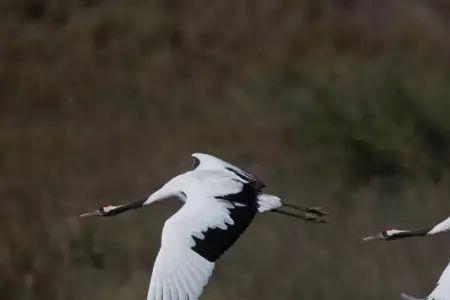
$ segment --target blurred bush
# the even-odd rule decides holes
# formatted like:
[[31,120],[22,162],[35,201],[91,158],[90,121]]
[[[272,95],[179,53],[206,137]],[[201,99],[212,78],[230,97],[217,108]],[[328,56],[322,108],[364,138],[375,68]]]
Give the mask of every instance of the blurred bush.
[[317,227],[272,216],[261,216],[230,252],[217,265],[216,271],[203,299],[375,299],[396,297],[400,290],[423,296],[430,290],[449,257],[434,250],[450,246],[442,239],[360,247],[358,238],[383,226],[423,226],[448,215],[450,138],[449,16],[450,6],[447,1],[289,1],[251,0],[235,2],[181,1],[5,0],[0,5],[0,299],[144,299],[154,257],[158,249],[160,230],[165,219],[178,208],[178,204],[164,204],[109,220],[78,221],[77,214],[108,201],[120,203],[148,194],[171,176],[191,167],[188,155],[196,151],[210,152],[237,163],[266,179],[271,191],[292,202],[327,205],[334,213],[332,226]]

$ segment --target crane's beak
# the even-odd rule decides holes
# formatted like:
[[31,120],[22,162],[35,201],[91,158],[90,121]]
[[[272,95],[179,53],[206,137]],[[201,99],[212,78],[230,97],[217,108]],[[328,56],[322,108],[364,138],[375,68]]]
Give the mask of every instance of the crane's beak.
[[83,218],[87,217],[98,216],[102,216],[102,214],[99,209],[96,210],[92,212],[89,212],[81,214],[79,217]]
[[376,240],[384,240],[385,238],[383,234],[382,233],[378,233],[378,234],[370,236],[364,237],[362,240],[362,242],[366,242]]

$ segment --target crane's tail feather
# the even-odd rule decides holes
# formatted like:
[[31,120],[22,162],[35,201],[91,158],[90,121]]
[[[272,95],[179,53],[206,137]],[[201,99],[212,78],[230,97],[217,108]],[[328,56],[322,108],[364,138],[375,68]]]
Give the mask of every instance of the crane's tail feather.
[[258,212],[262,213],[263,212],[270,211],[270,210],[278,208],[282,206],[281,199],[278,197],[273,195],[265,194],[261,194],[259,195],[258,196]]
[[423,298],[416,298],[405,293],[401,293],[401,297],[406,300],[427,300]]

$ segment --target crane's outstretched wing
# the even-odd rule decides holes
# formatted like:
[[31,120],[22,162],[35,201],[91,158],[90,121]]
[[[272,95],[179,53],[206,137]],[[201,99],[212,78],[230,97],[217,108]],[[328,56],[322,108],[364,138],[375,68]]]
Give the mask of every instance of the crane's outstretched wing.
[[[198,299],[201,294],[204,287],[207,283],[212,273],[214,267],[214,263],[208,261],[184,245],[177,247],[165,246],[161,247],[154,265],[148,293],[147,300],[193,300]],[[170,231],[176,230],[176,228],[171,228]],[[176,238],[176,236],[171,237]]]
[[[449,264],[441,275],[435,288],[429,296],[424,299],[425,300],[450,300],[450,264]],[[402,295],[403,299],[408,300],[418,299],[403,293]]]
[[246,182],[254,184],[256,188],[260,189],[266,186],[265,184],[255,176],[234,165],[231,164],[211,155],[202,153],[195,153],[191,155],[194,159],[194,170],[213,170],[228,171],[233,173],[241,179]]
[[444,271],[441,276],[435,288],[431,294],[427,297],[427,299],[432,300],[450,300],[450,264],[449,264]]
[[186,202],[181,209],[166,221],[163,230],[161,248],[155,262],[147,299],[152,300],[195,300],[200,296],[212,273],[215,261],[231,246],[248,227],[257,211],[257,195],[259,191],[253,184],[237,180],[237,176],[228,173],[211,172],[201,184],[193,184],[193,187],[185,192],[187,196]]

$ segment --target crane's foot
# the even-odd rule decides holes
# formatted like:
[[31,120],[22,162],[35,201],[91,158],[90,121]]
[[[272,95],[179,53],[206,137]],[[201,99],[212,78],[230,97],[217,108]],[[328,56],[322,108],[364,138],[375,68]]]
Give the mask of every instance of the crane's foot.
[[320,212],[321,213],[314,212],[316,211],[312,211],[310,212],[306,212],[303,214],[304,218],[304,220],[319,223],[329,223],[328,218],[327,220],[326,215]]
[[321,216],[327,216],[329,215],[329,211],[319,206],[314,206],[316,207],[309,207],[305,208],[305,212],[311,213],[314,214]]

